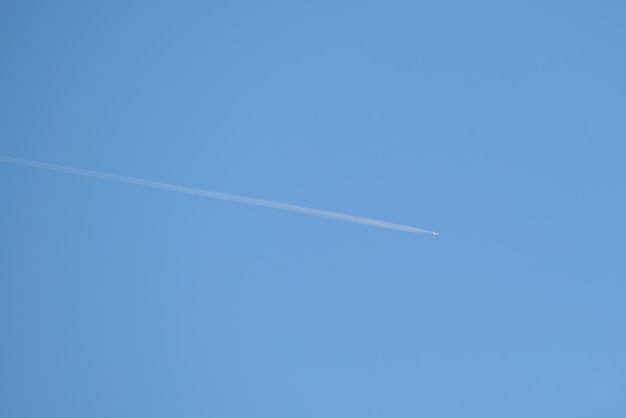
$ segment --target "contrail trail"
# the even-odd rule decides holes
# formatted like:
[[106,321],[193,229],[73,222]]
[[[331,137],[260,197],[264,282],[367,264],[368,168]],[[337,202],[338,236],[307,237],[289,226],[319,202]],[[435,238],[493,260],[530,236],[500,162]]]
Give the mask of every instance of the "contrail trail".
[[199,189],[117,175],[34,161],[9,157],[0,156],[0,162],[33,167],[49,170],[119,182],[189,194],[259,206],[289,211],[354,223],[368,225],[375,227],[417,234],[423,234],[440,235],[437,232],[385,221],[333,212],[254,198]]

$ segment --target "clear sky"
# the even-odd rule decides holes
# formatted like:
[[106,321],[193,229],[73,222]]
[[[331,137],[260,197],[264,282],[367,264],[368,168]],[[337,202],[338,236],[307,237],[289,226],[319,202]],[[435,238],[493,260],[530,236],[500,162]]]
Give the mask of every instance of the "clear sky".
[[626,53],[626,3],[619,1],[438,1],[197,2],[187,1],[4,1],[0,5],[0,155],[34,160],[370,217],[442,232],[439,237],[412,234],[20,166],[0,163],[0,416],[13,417],[457,417],[626,417],[626,194]]

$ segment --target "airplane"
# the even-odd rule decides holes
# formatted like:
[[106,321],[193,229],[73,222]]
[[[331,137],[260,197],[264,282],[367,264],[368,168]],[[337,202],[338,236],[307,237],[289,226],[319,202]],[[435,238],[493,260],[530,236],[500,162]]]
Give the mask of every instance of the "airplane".
[[441,234],[438,232],[433,232],[431,233],[435,236],[439,236]]

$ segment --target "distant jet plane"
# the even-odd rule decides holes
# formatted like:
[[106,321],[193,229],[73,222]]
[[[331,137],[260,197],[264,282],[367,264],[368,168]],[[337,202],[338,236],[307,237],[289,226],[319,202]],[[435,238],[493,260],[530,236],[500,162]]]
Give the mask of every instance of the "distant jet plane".
[[441,234],[438,232],[433,232],[431,233],[435,236],[439,236]]

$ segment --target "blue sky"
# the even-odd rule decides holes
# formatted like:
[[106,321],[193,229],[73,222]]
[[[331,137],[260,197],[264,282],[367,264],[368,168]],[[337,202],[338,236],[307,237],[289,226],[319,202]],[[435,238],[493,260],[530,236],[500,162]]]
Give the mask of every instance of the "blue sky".
[[354,214],[440,231],[440,237],[423,236],[0,163],[0,415],[18,417],[214,416],[219,417],[620,417],[626,415],[626,368],[625,167],[626,57],[624,53],[626,6],[620,2],[342,2],[78,2],[4,1],[0,6],[0,155],[34,160]]

